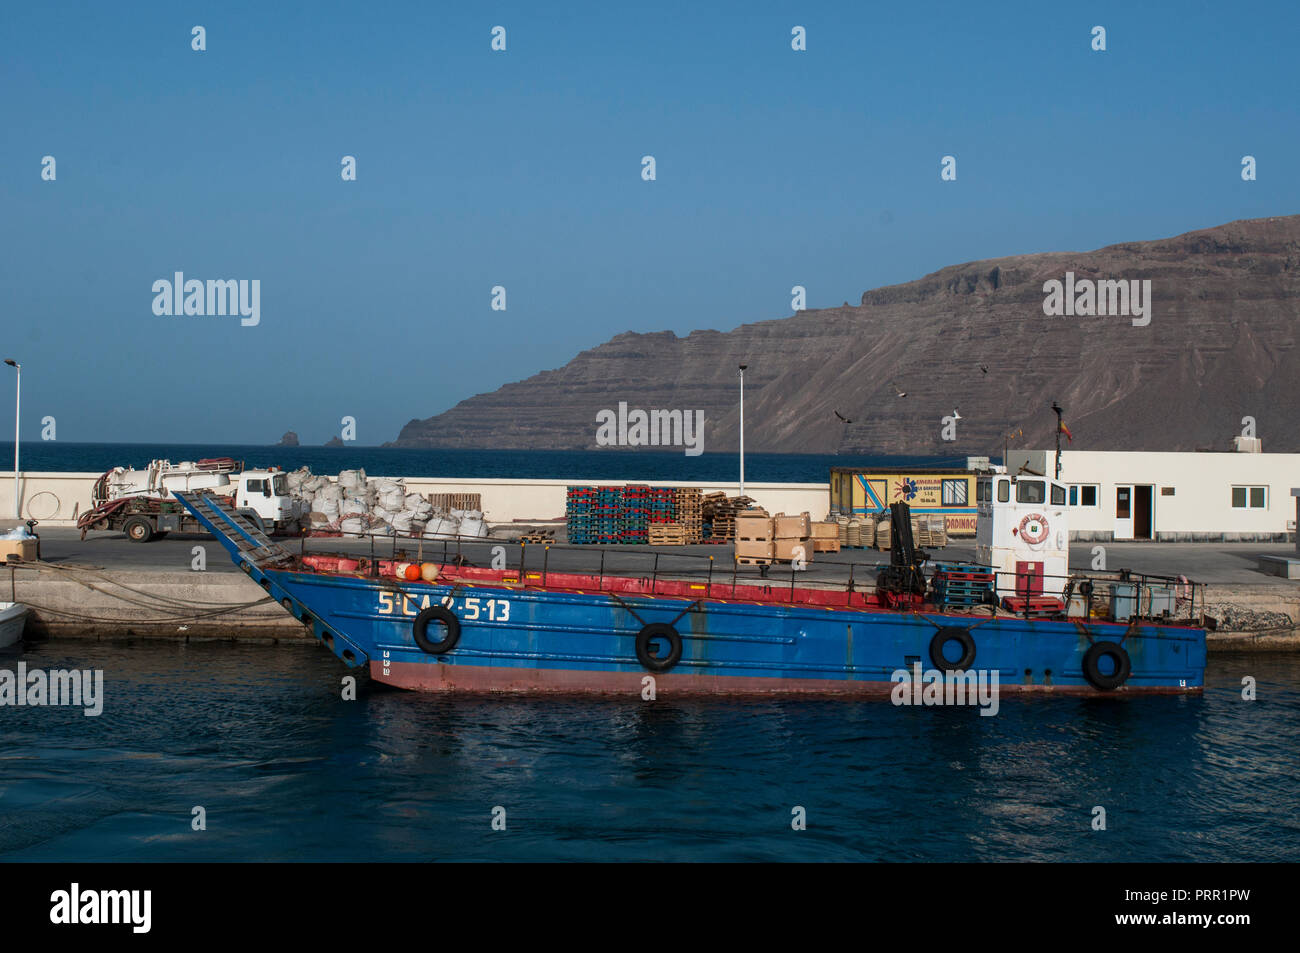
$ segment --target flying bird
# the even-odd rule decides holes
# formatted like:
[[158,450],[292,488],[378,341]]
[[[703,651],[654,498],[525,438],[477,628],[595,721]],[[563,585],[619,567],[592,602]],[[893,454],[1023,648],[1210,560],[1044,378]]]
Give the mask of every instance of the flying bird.
[[902,398],[907,396],[906,392],[899,388],[896,382],[891,382],[895,390],[898,397]]
[[979,369],[983,372],[981,373],[987,374],[988,372],[987,366],[981,364]]
[[834,411],[835,415],[842,421],[847,424],[850,424],[854,421],[841,415],[838,411]]
[[957,420],[963,419],[955,407],[952,413],[952,419]]

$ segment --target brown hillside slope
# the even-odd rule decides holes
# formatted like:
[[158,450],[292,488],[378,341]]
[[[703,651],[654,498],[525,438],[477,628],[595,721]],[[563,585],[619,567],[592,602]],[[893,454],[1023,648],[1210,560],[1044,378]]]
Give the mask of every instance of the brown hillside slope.
[[[626,400],[631,407],[705,410],[707,450],[735,450],[737,423],[737,364],[746,362],[746,448],[753,451],[948,454],[1000,452],[1003,432],[1024,428],[1022,445],[1049,446],[1053,433],[1052,399],[1062,403],[1078,449],[1225,449],[1246,415],[1253,416],[1269,451],[1300,450],[1300,355],[1295,347],[1300,287],[1300,216],[1240,221],[1163,240],[1118,244],[1092,251],[1015,256],[951,266],[917,280],[864,293],[860,306],[825,309],[719,331],[625,333],[580,354],[564,366],[465,400],[444,414],[406,424],[395,446],[578,448],[595,446],[596,412]],[[1069,270],[1080,279],[1151,279],[1153,304],[1150,326],[1136,328],[1127,317],[1048,317],[1043,314],[1043,283]],[[957,408],[962,416],[954,443],[941,440],[941,418]],[[842,424],[835,410],[855,421]]]

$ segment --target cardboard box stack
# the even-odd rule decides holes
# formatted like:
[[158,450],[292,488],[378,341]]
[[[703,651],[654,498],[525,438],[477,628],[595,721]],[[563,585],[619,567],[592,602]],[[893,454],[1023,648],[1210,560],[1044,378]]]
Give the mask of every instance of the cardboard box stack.
[[814,551],[810,515],[805,512],[797,516],[789,516],[785,514],[778,514],[773,518],[774,560],[790,562],[800,558],[806,561],[812,561]]
[[814,552],[824,552],[837,553],[842,548],[839,533],[839,525],[835,522],[826,522],[812,523],[812,540]]
[[734,517],[735,535],[735,559],[739,565],[769,565],[774,559],[773,520],[763,509],[748,509]]

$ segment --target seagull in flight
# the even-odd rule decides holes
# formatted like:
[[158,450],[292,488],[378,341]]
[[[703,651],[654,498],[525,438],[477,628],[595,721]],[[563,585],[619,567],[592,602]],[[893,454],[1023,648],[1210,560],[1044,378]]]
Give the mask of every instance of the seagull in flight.
[[988,373],[988,369],[986,365],[981,364],[979,369],[983,372],[982,373],[986,374]]
[[847,424],[851,424],[853,421],[850,419],[845,417],[837,411],[834,411],[835,415],[842,421]]
[[954,421],[958,420],[963,419],[955,407],[952,413],[952,417]]
[[896,391],[897,397],[902,398],[907,396],[906,392],[900,389],[896,382],[892,382],[892,385]]

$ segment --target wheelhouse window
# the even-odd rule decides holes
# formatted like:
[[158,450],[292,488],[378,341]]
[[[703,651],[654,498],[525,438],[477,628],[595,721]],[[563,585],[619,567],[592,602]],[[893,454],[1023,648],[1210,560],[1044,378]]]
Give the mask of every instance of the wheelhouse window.
[[1045,482],[1036,480],[1019,480],[1017,484],[1017,503],[1039,504],[1046,503]]
[[957,479],[943,479],[941,487],[942,499],[942,505],[949,506],[965,506],[968,502],[968,481],[964,478]]
[[1267,505],[1267,498],[1266,487],[1260,486],[1234,486],[1231,490],[1231,504],[1233,508],[1252,509],[1265,509]]
[[991,501],[992,480],[982,479],[977,481],[977,503],[987,503]]
[[1051,501],[1053,506],[1061,506],[1065,505],[1066,495],[1065,487],[1057,484],[1051,484]]
[[1002,479],[997,481],[997,501],[1001,503],[1009,502],[1009,480]]

